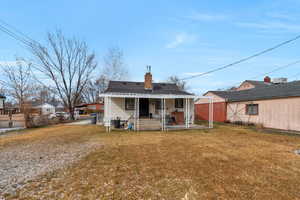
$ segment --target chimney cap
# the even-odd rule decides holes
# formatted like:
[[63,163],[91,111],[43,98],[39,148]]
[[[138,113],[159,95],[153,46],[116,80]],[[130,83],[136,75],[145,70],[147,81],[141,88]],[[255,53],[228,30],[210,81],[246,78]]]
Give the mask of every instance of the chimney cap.
[[147,65],[146,68],[147,68],[147,72],[151,73],[151,65]]

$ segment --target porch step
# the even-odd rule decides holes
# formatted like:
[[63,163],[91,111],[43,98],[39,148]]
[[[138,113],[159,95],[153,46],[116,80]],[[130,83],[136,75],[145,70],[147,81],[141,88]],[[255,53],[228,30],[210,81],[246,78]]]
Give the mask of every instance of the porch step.
[[139,119],[139,130],[160,130],[161,128],[161,123],[159,119]]

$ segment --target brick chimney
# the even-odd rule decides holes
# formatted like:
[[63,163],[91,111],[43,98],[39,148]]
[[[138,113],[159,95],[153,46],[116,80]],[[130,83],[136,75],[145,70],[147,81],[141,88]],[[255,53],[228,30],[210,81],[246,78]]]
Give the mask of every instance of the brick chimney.
[[144,89],[147,90],[151,90],[153,89],[152,82],[151,66],[147,66],[147,71],[144,77]]
[[267,83],[271,83],[271,78],[268,76],[267,75],[264,79],[264,82]]

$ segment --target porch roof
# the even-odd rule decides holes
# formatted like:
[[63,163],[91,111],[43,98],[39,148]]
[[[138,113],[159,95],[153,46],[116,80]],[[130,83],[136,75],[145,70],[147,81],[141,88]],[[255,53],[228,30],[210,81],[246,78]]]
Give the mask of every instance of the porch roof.
[[180,90],[176,84],[172,83],[154,83],[152,84],[153,88],[151,89],[145,89],[144,86],[144,82],[140,82],[120,81],[110,81],[107,90],[103,93],[128,93],[139,94],[160,95],[193,95],[193,94]]
[[107,97],[124,98],[144,98],[161,99],[174,99],[185,98],[192,99],[201,98],[205,98],[210,99],[211,97],[202,96],[190,95],[171,94],[148,94],[130,93],[104,93],[99,95],[101,96],[99,97]]

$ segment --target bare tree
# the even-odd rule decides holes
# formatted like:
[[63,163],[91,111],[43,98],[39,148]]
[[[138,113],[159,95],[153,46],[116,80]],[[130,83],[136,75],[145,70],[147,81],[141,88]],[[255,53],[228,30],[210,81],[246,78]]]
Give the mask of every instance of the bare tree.
[[48,103],[52,103],[56,98],[55,92],[51,89],[50,88],[43,85],[37,85],[35,88],[35,92],[33,96],[33,101],[37,102],[41,104]]
[[3,69],[5,75],[7,80],[4,81],[7,88],[7,91],[11,97],[12,96],[18,103],[20,108],[22,111],[25,103],[29,98],[32,94],[33,82],[31,75],[31,64],[26,63],[22,61],[18,58],[16,61],[16,66],[4,66]]
[[106,54],[103,59],[104,61],[104,65],[103,74],[106,79],[111,80],[120,80],[124,79],[128,77],[128,71],[125,64],[124,59],[124,55],[122,50],[118,47],[111,47],[113,48],[109,48]]
[[64,36],[59,30],[54,33],[48,33],[46,45],[38,44],[31,45],[31,51],[35,58],[38,64],[34,65],[35,68],[46,76],[49,81],[49,85],[53,86],[57,94],[66,107],[68,108],[72,119],[74,119],[74,108],[80,99],[83,91],[91,78],[92,78],[93,72],[97,65],[95,58],[95,54],[90,52],[86,43],[75,38],[69,39]]
[[114,48],[109,48],[107,52],[103,58],[104,64],[101,74],[96,80],[92,80],[88,82],[87,86],[83,92],[83,97],[85,102],[90,103],[100,102],[99,94],[103,92],[104,92],[107,87],[110,80],[123,80],[127,78],[128,78],[128,72],[127,67],[124,61],[124,56],[123,52],[120,48],[116,47],[112,47]]
[[7,91],[4,86],[4,82],[0,82],[0,95],[4,95],[5,96],[7,92]]
[[103,75],[101,75],[100,78],[97,79],[93,81],[94,80],[89,81],[86,87],[83,92],[83,97],[85,102],[88,103],[95,103],[100,101],[100,99],[99,94],[105,91],[105,90],[107,86],[107,78]]
[[176,76],[171,76],[166,80],[171,83],[175,83],[178,87],[180,90],[185,91],[188,89],[187,84],[185,81],[180,80],[180,78],[175,75]]

